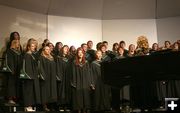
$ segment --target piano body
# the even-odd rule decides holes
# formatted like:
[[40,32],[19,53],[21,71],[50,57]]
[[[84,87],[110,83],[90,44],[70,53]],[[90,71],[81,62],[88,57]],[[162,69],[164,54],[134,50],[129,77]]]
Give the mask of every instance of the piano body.
[[147,81],[162,80],[173,80],[180,79],[180,51],[164,51],[162,52],[157,52],[150,55],[142,56],[138,56],[125,58],[110,62],[105,62],[101,64],[101,66],[102,76],[105,83],[110,85],[113,86],[121,88],[122,87],[129,84],[140,81],[144,81],[149,80]]

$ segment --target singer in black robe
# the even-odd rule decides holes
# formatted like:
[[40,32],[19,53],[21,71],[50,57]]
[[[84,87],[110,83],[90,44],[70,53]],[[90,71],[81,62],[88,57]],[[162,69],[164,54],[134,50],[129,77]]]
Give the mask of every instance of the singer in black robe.
[[104,84],[102,79],[101,72],[101,64],[100,66],[101,61],[94,60],[96,61],[93,61],[91,65],[91,69],[93,81],[95,88],[93,97],[92,106],[95,111],[109,110],[111,107],[111,97],[110,99],[111,95],[110,97],[111,93],[111,89],[110,86]]
[[12,99],[16,98],[20,96],[19,91],[19,77],[22,61],[22,57],[21,52],[12,48],[9,49],[8,48],[6,52],[7,68],[9,68],[10,73],[8,74],[7,85],[7,94],[8,98]]
[[57,75],[56,70],[56,64],[54,60],[54,58],[46,58],[46,57],[41,55],[39,59],[40,63],[40,71],[44,79],[43,81],[43,78],[40,82],[41,98],[41,103],[44,104],[57,102],[57,91],[56,76]]
[[71,84],[73,88],[72,89],[72,104],[73,110],[85,110],[90,109],[91,106],[90,101],[90,95],[92,80],[90,72],[90,67],[88,62],[87,61],[83,64],[81,64],[81,63],[77,65],[74,61],[72,64],[72,82]]
[[30,78],[31,79],[24,79],[23,82],[23,94],[24,102],[24,106],[30,106],[40,104],[40,88],[39,84],[38,71],[38,66],[37,59],[34,53],[27,53],[29,52],[25,53],[23,63],[25,63],[24,68],[24,70],[26,73]]
[[66,105],[65,106],[70,104],[71,93],[70,78],[70,63],[71,63],[68,56],[57,56],[56,61],[57,75],[58,79],[57,86],[58,102],[58,104],[62,105]]

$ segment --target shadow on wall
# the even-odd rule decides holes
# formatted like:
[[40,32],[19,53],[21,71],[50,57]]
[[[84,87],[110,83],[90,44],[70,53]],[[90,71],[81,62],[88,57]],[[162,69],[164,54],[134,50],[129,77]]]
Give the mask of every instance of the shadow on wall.
[[4,56],[6,49],[7,44],[9,40],[9,37],[5,37],[7,38],[1,38],[5,40],[0,41],[4,43],[4,44],[0,49],[0,58],[4,58]]
[[29,38],[35,38],[40,43],[46,38],[47,34],[46,35],[47,30],[46,27],[46,23],[47,15],[44,15],[30,12],[16,9],[3,6],[0,6],[1,21],[0,22],[0,57],[1,57],[3,52],[6,48],[6,44],[9,39],[9,37],[10,33],[15,31],[19,32],[21,39],[21,43],[22,47],[24,45],[25,47],[25,44]]

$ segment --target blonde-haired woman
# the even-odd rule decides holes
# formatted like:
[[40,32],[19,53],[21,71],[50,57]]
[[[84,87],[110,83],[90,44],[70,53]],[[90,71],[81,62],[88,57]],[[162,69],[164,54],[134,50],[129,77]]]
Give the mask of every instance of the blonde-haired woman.
[[56,64],[54,59],[52,55],[51,54],[50,48],[47,46],[45,46],[42,50],[42,51],[41,55],[39,59],[40,63],[40,68],[41,74],[44,80],[42,80],[40,81],[41,95],[41,102],[43,105],[45,111],[50,111],[50,110],[47,105],[48,104],[52,105],[53,103],[57,102],[57,91],[56,74],[57,76],[56,71]]
[[8,75],[7,84],[8,88],[7,89],[8,103],[11,104],[16,104],[17,99],[19,94],[17,93],[19,92],[18,89],[18,79],[20,72],[20,71],[22,60],[20,48],[20,44],[19,40],[13,40],[12,39],[11,44],[9,49],[7,49],[6,54],[6,58],[7,68],[9,69],[10,73]]
[[23,66],[22,68],[29,78],[28,79],[24,79],[23,82],[23,97],[24,101],[25,111],[35,111],[32,107],[32,106],[36,106],[35,105],[40,103],[40,93],[38,74],[38,65],[36,56],[35,52],[37,48],[37,41],[35,39],[31,38],[32,39],[29,39],[27,43],[26,52],[24,56],[23,62]]

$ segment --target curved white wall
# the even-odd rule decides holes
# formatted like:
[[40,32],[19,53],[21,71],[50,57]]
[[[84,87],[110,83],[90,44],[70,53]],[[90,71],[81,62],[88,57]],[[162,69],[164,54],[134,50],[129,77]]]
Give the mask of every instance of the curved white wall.
[[147,36],[148,40],[150,45],[155,42],[157,42],[157,35],[156,24],[156,20],[154,19],[123,19],[119,20],[103,20],[103,40],[105,40],[109,42],[109,49],[112,49],[112,46],[114,42],[115,42],[119,43],[122,39],[123,40],[126,42],[126,48],[128,48],[128,45],[133,44],[137,45],[136,44],[137,40],[137,37],[142,35]]
[[173,44],[175,41],[180,40],[180,17],[169,17],[171,18],[157,19],[157,31],[158,31],[157,33],[158,37],[158,41],[160,44],[161,45],[165,44],[164,43],[164,41],[168,40]]
[[49,14],[48,19],[48,36],[49,40],[53,42],[54,44],[59,41],[63,42],[63,44],[70,45],[68,46],[73,45],[77,48],[78,46],[79,48],[82,43],[86,43],[88,40],[92,40],[94,43],[94,50],[96,46],[96,43],[102,41],[102,25],[101,20],[90,19],[78,18],[67,17],[55,16],[50,16]]

